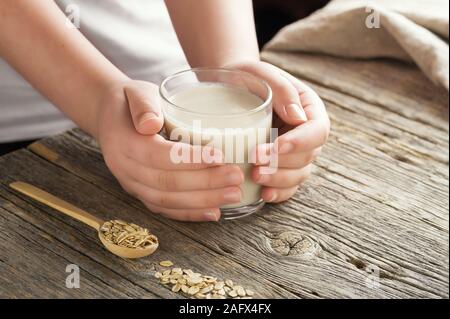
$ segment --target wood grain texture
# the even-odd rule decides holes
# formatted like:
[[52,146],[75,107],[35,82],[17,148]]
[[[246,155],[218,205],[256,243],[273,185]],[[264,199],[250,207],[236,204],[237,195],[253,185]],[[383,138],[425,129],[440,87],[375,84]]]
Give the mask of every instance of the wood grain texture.
[[[235,278],[244,285],[256,289],[255,282],[267,288],[258,295],[263,298],[289,296],[296,296],[263,278],[259,278],[254,273],[231,260],[221,259],[221,256],[201,245],[195,240],[175,231],[170,231],[152,215],[135,202],[136,207],[113,196],[99,187],[90,183],[26,150],[22,150],[13,154],[0,158],[0,175],[6,177],[1,180],[0,196],[4,201],[1,206],[8,207],[10,213],[19,215],[24,221],[45,232],[55,240],[60,241],[68,251],[75,250],[100,266],[108,268],[119,277],[114,280],[107,274],[98,274],[98,269],[89,267],[83,260],[78,259],[70,261],[86,269],[90,273],[95,273],[108,284],[118,284],[130,286],[113,297],[122,298],[124,293],[137,291],[131,296],[141,298],[153,297],[180,298],[162,285],[153,277],[158,261],[170,259],[177,265],[194,269],[205,274]],[[11,189],[6,185],[15,178],[35,185],[105,220],[120,218],[131,221],[148,228],[157,235],[161,243],[160,247],[154,255],[140,260],[127,260],[119,258],[107,252],[97,238],[96,232],[89,227],[47,207]],[[44,291],[33,291],[38,297],[51,297]],[[31,276],[20,278],[25,283],[36,280]],[[3,166],[4,160],[17,163],[12,167]],[[64,291],[61,285],[60,297],[68,297]],[[10,206],[19,208],[13,210]]]
[[[1,298],[30,298],[34,297],[57,298],[137,298],[145,295],[155,297],[155,295],[143,289],[137,289],[128,283],[117,281],[117,274],[95,262],[73,249],[69,249],[56,238],[55,233],[52,235],[21,219],[18,215],[25,213],[17,207],[1,198],[0,203],[5,208],[0,208],[0,232],[2,256],[0,262],[1,279],[0,294]],[[70,289],[66,287],[66,266],[74,263],[80,266],[80,289]]]
[[[148,211],[136,200],[124,192],[106,167],[96,143],[79,130],[42,140],[23,150],[0,158],[0,253],[0,297],[108,297],[179,298],[165,287],[159,285],[152,275],[159,260],[170,259],[178,265],[221,277],[230,278],[254,289],[259,297],[294,298],[448,298],[449,281],[448,254],[449,237],[448,148],[447,92],[435,87],[412,66],[388,61],[350,61],[333,58],[266,52],[263,57],[302,78],[317,90],[326,103],[333,124],[330,140],[316,164],[314,174],[287,203],[267,205],[262,212],[242,220],[220,223],[183,223],[165,219]],[[83,225],[61,215],[8,188],[6,184],[17,179],[34,184],[104,219],[119,217],[148,227],[160,238],[161,246],[154,255],[139,261],[124,260],[108,254],[96,240],[95,232]],[[81,268],[86,289],[68,290],[64,285],[66,263],[77,263]],[[38,261],[52,259],[45,267]],[[11,248],[17,240],[20,246]]]

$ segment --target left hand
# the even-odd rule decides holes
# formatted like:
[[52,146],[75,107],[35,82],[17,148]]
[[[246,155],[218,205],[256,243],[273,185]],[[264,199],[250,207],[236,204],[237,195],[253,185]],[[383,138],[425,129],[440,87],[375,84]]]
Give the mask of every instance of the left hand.
[[225,65],[226,68],[245,71],[253,74],[266,81],[273,90],[273,101],[274,115],[273,126],[279,129],[279,136],[274,143],[259,145],[256,153],[268,154],[273,151],[278,152],[278,168],[274,174],[260,174],[260,168],[269,164],[257,158],[256,165],[253,171],[252,176],[255,182],[264,186],[261,195],[265,202],[282,202],[293,196],[302,182],[308,178],[311,173],[311,164],[320,153],[322,146],[326,143],[330,130],[330,122],[323,102],[314,90],[290,74],[268,63],[259,61],[247,61]]

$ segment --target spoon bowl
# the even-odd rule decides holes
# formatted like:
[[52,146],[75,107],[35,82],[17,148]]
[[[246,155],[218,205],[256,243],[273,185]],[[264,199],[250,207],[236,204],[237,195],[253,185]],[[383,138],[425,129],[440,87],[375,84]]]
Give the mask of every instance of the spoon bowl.
[[98,234],[100,240],[107,250],[116,255],[123,258],[130,259],[135,259],[145,257],[155,252],[158,247],[158,243],[153,244],[144,248],[130,248],[122,246],[117,245],[111,242],[106,239],[102,232],[99,231]]

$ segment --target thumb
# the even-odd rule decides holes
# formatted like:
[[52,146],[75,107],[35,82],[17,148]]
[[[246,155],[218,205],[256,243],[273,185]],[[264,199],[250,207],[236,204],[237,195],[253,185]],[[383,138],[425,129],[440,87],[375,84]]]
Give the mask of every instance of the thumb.
[[148,135],[157,134],[162,128],[164,123],[161,108],[158,87],[152,83],[141,81],[134,81],[124,86],[125,95],[128,101],[128,104],[134,125],[137,132],[144,135]]

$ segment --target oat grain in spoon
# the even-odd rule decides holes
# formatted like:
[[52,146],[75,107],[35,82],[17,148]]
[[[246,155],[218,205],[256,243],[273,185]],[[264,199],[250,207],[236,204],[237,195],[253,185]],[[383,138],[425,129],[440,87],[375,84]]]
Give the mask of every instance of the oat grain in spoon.
[[136,249],[146,249],[151,246],[158,243],[157,237],[151,234],[150,234],[149,230],[133,223],[128,223],[124,221],[120,220],[111,220],[106,222],[101,226],[100,231],[103,235],[105,239],[109,242],[119,246]]

